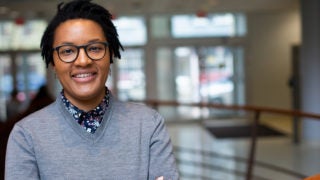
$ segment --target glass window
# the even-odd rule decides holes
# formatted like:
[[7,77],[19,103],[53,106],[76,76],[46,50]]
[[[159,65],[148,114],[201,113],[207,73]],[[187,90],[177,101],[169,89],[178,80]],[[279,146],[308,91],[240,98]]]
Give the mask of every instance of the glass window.
[[145,84],[144,61],[144,51],[141,49],[126,49],[126,50],[122,55],[121,61],[120,59],[115,62],[118,66],[118,77],[117,84],[118,96],[120,100],[141,100],[145,99],[146,94],[145,89]]
[[[179,47],[175,49],[176,75],[175,81],[177,89],[177,100],[180,102],[197,102],[200,100],[203,102],[212,102],[226,104],[231,104],[235,103],[233,99],[234,81],[233,83],[234,69],[234,58],[232,50],[231,48],[219,46],[217,47]],[[193,67],[200,67],[196,68]]]
[[10,21],[0,21],[0,50],[7,50],[11,48],[11,40],[13,32],[14,27],[14,23]]
[[200,94],[202,101],[207,102],[212,102],[226,104],[231,104],[235,103],[233,99],[234,81],[233,83],[234,69],[234,58],[233,53],[231,48],[225,47],[219,46],[221,47],[200,47],[198,50],[199,59],[200,75],[200,80],[199,84],[200,88]]
[[178,47],[174,50],[175,62],[175,68],[176,66],[175,75],[175,80],[177,95],[177,101],[182,102],[199,102],[198,87],[199,89],[199,77],[198,79],[199,73],[199,69],[194,67],[198,67],[198,59],[196,50],[192,47]]
[[17,57],[17,87],[19,91],[22,91],[31,93],[36,93],[40,87],[46,83],[46,71],[44,62],[41,57],[40,53],[30,53],[26,54],[19,54]]
[[120,41],[123,45],[127,46],[140,45],[145,45],[147,40],[147,30],[144,18],[142,17],[122,17],[118,18],[113,21],[117,29],[119,36]]
[[[158,95],[161,100],[175,100],[179,102],[186,103],[201,102],[227,104],[225,105],[236,104],[243,104],[244,99],[237,97],[244,97],[243,80],[243,73],[240,69],[236,71],[237,67],[242,67],[243,61],[241,60],[243,55],[241,48],[226,46],[177,46],[172,48],[163,47],[157,48],[157,67],[161,68],[157,75],[158,89]],[[211,115],[218,116],[227,116],[234,112],[218,110],[209,108],[201,108],[186,106],[179,106],[176,110],[167,108],[161,108],[160,111],[171,117],[177,116],[190,118],[207,117]]]
[[40,41],[47,24],[47,22],[43,20],[29,20],[21,24],[17,24],[13,21],[0,21],[0,50],[23,50],[36,49],[40,49]]
[[10,56],[8,55],[0,55],[0,89],[0,94],[2,98],[5,98],[10,95],[11,90],[12,92],[13,83],[13,79],[12,77]]
[[245,33],[245,24],[246,22],[244,16],[241,14],[223,13],[225,14],[209,14],[206,16],[201,17],[194,15],[174,15],[171,19],[171,26],[172,36],[175,38],[181,38],[204,37],[226,37],[243,36]]
[[40,53],[18,53],[13,56],[10,56],[5,54],[0,56],[0,91],[0,106],[6,108],[0,112],[0,118],[6,118],[6,112],[3,112],[7,109],[11,109],[13,108],[4,103],[10,102],[14,97],[18,101],[21,106],[17,107],[20,111],[25,109],[30,101],[36,94],[39,89],[42,85],[46,84],[46,74],[44,62],[41,57]]
[[0,54],[0,108],[0,121],[4,121],[7,117],[6,104],[7,99],[10,95],[11,90],[13,81],[11,74],[11,67],[10,56],[6,54]]
[[150,23],[151,36],[156,39],[167,38],[171,37],[170,36],[169,25],[170,24],[169,22],[170,18],[168,16],[162,15],[156,15],[152,17]]

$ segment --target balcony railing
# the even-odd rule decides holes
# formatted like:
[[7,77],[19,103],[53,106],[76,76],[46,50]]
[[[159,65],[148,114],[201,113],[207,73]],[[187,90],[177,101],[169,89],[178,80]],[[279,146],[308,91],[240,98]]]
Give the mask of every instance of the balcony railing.
[[[301,179],[305,178],[307,176],[300,173],[292,171],[287,169],[262,162],[259,162],[255,160],[257,145],[258,125],[260,124],[260,120],[261,114],[273,114],[284,115],[294,117],[295,120],[299,119],[304,120],[303,118],[313,119],[316,120],[320,120],[320,114],[309,113],[296,110],[279,109],[275,108],[266,107],[248,106],[232,105],[228,105],[209,103],[182,103],[174,101],[145,100],[147,101],[138,101],[157,109],[164,106],[169,106],[173,107],[186,106],[202,108],[208,108],[225,110],[244,111],[248,113],[253,113],[253,122],[251,131],[250,144],[249,154],[247,159],[242,158],[238,157],[229,157],[223,156],[224,158],[230,159],[234,159],[235,161],[246,162],[247,166],[245,173],[239,171],[233,170],[232,172],[235,174],[241,175],[246,177],[246,180],[257,179],[265,179],[262,177],[258,177],[253,175],[253,170],[254,166],[261,166],[270,170],[278,171],[291,176]],[[196,153],[201,153],[202,155],[213,156],[222,156],[214,153],[213,152],[197,151],[191,149],[187,149],[180,147],[175,147],[175,151],[184,151]],[[220,170],[231,171],[226,169],[203,163],[186,161],[179,159],[176,160],[180,163],[191,164],[197,165],[208,168],[219,168]],[[298,128],[293,128],[293,142],[298,144],[299,140],[299,135]],[[187,176],[192,177],[190,174]],[[208,180],[208,177],[204,178]]]

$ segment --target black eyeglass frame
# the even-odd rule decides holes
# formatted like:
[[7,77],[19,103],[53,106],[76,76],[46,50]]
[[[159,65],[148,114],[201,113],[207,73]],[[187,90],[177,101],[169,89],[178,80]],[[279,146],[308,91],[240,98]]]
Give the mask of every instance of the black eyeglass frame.
[[[106,52],[107,48],[109,45],[109,43],[107,42],[94,42],[90,43],[83,45],[78,46],[71,44],[70,45],[68,44],[58,46],[53,48],[54,51],[57,51],[58,56],[61,61],[67,63],[71,63],[75,61],[77,59],[81,48],[83,48],[87,56],[88,57],[92,60],[95,61],[99,60],[105,57]],[[77,50],[77,54],[73,60],[71,61],[64,61],[60,56],[59,49],[65,46],[71,46],[76,48]],[[104,55],[100,58],[99,59],[95,59],[89,56],[88,52],[87,51],[87,47],[91,46],[92,45],[94,44],[103,44],[105,47]]]

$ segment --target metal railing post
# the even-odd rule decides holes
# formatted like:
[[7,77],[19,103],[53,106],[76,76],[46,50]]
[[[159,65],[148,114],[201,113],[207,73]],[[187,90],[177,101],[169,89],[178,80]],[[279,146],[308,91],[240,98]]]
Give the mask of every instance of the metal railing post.
[[249,154],[247,166],[247,171],[246,180],[251,180],[252,178],[254,163],[255,159],[256,145],[258,132],[258,128],[260,115],[260,111],[255,111],[254,120],[252,125],[251,138],[251,144]]

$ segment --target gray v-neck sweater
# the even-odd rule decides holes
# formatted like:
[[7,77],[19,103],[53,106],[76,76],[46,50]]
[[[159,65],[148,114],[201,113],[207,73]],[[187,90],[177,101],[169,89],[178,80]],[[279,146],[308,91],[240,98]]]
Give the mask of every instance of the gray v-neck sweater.
[[17,123],[10,134],[7,147],[5,175],[5,180],[26,180],[30,179],[34,180],[38,179],[47,180],[115,180],[153,180],[163,175],[165,180],[174,180],[178,179],[178,175],[170,139],[164,124],[163,118],[155,111],[143,105],[120,102],[116,100],[111,96],[109,106],[103,118],[101,125],[94,134],[88,133],[77,123],[66,109],[60,97],[52,104],[37,112],[30,115]]

